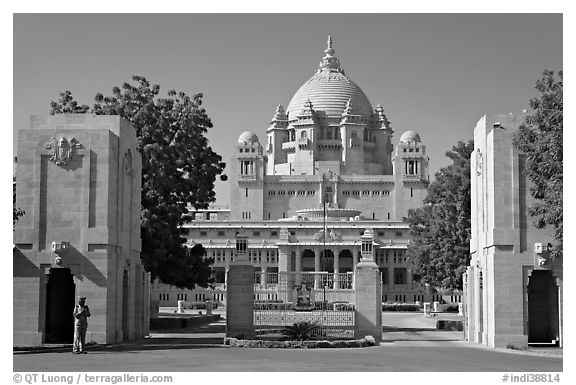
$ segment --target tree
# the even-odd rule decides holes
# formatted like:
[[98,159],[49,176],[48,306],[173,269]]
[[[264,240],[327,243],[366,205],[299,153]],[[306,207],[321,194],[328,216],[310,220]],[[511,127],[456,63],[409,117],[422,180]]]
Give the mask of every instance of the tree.
[[521,126],[514,140],[515,147],[526,155],[526,174],[532,183],[530,191],[536,202],[528,208],[528,213],[535,218],[534,225],[538,228],[543,228],[547,225],[553,226],[554,230],[555,244],[551,253],[553,258],[561,257],[563,253],[563,72],[559,71],[556,77],[553,71],[545,70],[541,79],[537,80],[535,88],[540,92],[540,96],[530,100],[530,107],[533,111]]
[[[202,105],[202,94],[196,94],[191,97],[182,92],[170,90],[166,98],[159,98],[160,86],[150,84],[143,76],[133,76],[134,84],[125,83],[121,87],[113,87],[112,96],[104,96],[100,93],[96,94],[95,103],[90,112],[99,115],[118,115],[130,121],[136,130],[138,149],[142,155],[142,214],[141,225],[142,247],[141,258],[145,269],[165,283],[179,287],[192,289],[197,285],[205,287],[209,284],[211,258],[206,258],[204,250],[201,246],[189,249],[184,246],[181,225],[186,221],[189,207],[196,209],[207,208],[210,203],[215,201],[214,183],[217,175],[224,181],[226,176],[222,175],[225,165],[220,155],[216,154],[208,144],[205,134],[212,124]],[[82,113],[89,111],[83,104],[80,108],[69,92],[60,93],[60,101],[51,103],[51,114],[65,112]]]
[[25,211],[21,209],[16,206],[16,178],[17,177],[13,176],[13,225],[14,227],[16,221],[25,214]]
[[420,277],[420,282],[429,284],[434,287],[449,289],[462,289],[462,276],[469,262],[469,246],[471,230],[470,219],[471,214],[470,195],[470,157],[474,148],[472,140],[465,143],[461,141],[445,154],[452,160],[452,164],[441,169],[436,173],[434,181],[429,185],[428,194],[424,201],[423,207],[408,210],[408,217],[403,219],[409,224],[413,239],[407,250],[407,255],[413,266],[415,275]]

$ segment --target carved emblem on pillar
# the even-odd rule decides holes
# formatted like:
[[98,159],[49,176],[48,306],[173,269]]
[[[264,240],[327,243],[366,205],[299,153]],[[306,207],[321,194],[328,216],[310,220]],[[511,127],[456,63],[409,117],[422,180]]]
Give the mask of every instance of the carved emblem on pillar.
[[132,158],[132,154],[131,149],[128,149],[126,153],[124,155],[124,171],[126,175],[131,176],[132,176],[133,172]]
[[477,176],[478,176],[482,175],[483,165],[483,161],[482,154],[480,150],[481,149],[477,149],[476,156],[476,172]]
[[58,141],[54,136],[51,141],[44,146],[51,151],[51,156],[50,160],[56,163],[56,165],[67,165],[73,158],[74,154],[74,150],[82,148],[82,146],[74,137],[68,141],[66,138],[62,137]]

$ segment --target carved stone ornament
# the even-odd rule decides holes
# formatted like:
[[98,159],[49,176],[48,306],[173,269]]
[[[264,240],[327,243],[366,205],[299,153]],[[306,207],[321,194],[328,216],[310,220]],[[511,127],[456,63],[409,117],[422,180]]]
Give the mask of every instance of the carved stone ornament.
[[476,172],[477,176],[478,176],[482,175],[483,165],[483,161],[482,154],[480,151],[480,149],[477,149],[476,158]]
[[[328,242],[341,241],[342,239],[342,234],[337,232],[331,229],[327,235],[326,240]],[[314,239],[319,242],[320,242],[324,241],[324,230],[320,230],[314,235]]]
[[62,137],[58,141],[54,136],[49,144],[48,142],[45,147],[50,150],[52,155],[50,160],[56,163],[56,165],[66,165],[72,161],[74,154],[74,150],[82,148],[82,146],[77,140],[73,138],[68,141],[66,138]]
[[131,176],[132,176],[133,172],[132,159],[132,154],[131,149],[128,149],[126,153],[124,155],[124,171],[126,175]]

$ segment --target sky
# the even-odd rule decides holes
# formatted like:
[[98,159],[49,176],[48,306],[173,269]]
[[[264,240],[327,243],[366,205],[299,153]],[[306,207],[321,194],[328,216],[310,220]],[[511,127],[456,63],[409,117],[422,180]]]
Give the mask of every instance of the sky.
[[[561,14],[15,14],[13,18],[13,107],[14,147],[18,129],[29,127],[29,115],[48,115],[50,103],[64,90],[69,90],[80,103],[91,105],[96,92],[111,94],[112,87],[131,80],[132,75],[143,75],[151,82],[160,85],[162,96],[171,88],[191,94],[203,92],[205,108],[214,126],[207,135],[211,146],[228,162],[238,137],[244,130],[254,131],[264,143],[265,132],[278,104],[286,107],[295,91],[314,73],[323,55],[328,35],[332,36],[335,53],[346,73],[364,92],[373,105],[381,103],[394,131],[393,145],[406,130],[418,131],[428,150],[431,175],[450,162],[445,153],[460,140],[472,140],[474,125],[484,114],[518,112],[529,108],[528,101],[538,95],[533,85],[545,69],[560,70],[563,65],[563,19]],[[216,182],[217,205],[227,205],[230,200],[228,182]]]

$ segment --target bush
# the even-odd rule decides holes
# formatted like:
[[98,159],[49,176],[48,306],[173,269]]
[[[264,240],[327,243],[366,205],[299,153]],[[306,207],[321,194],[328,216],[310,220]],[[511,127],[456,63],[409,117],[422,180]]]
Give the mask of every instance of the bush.
[[313,339],[313,334],[318,328],[318,322],[301,321],[295,323],[291,326],[287,326],[282,330],[282,334],[289,340],[293,340],[302,341],[309,340]]
[[293,310],[294,307],[293,303],[286,303],[280,302],[282,303],[254,303],[253,308],[255,310]]
[[386,303],[382,304],[382,311],[385,312],[395,312],[393,311],[400,312],[417,312],[421,311],[421,309],[419,305],[407,303]]
[[336,303],[335,305],[334,303],[333,309],[336,311],[354,311],[354,304],[346,303]]
[[254,348],[336,348],[354,348],[374,346],[377,345],[373,337],[368,336],[367,338],[356,340],[342,340],[330,341],[326,340],[312,341],[277,341],[255,340],[246,340],[235,338],[224,338],[224,344],[235,347]]

